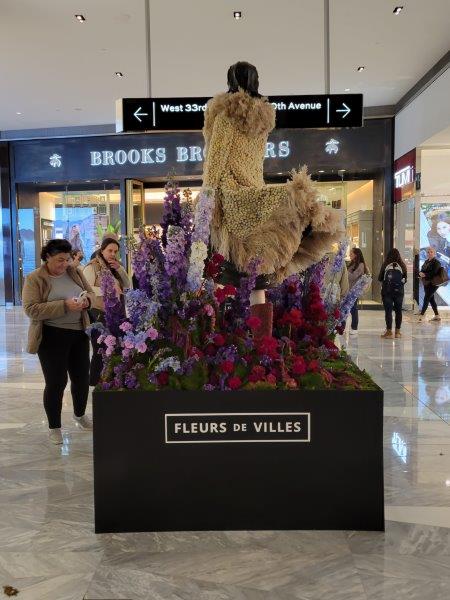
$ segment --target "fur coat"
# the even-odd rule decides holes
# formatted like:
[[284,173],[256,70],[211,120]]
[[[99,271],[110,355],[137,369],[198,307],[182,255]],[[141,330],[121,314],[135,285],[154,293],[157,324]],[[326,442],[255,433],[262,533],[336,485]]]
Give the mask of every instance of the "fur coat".
[[263,177],[263,165],[268,135],[275,125],[275,110],[264,98],[254,98],[242,91],[219,94],[208,102],[203,129],[206,145],[203,185],[214,189],[216,199],[211,228],[211,246],[239,269],[244,272],[250,260],[258,255],[262,259],[261,272],[271,275],[277,281],[302,270],[321,259],[344,234],[342,214],[317,202],[317,194],[304,166],[300,171],[293,171],[291,180],[283,185],[265,185]]

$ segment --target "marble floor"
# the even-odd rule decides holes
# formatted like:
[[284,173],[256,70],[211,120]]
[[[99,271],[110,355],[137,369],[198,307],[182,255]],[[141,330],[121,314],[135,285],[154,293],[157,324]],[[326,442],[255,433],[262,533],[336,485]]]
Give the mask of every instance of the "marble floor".
[[71,422],[70,395],[64,401],[64,446],[49,446],[41,401],[43,384],[36,357],[24,354],[26,323],[20,309],[0,309],[0,598],[5,584],[18,588],[20,600],[195,600],[450,600],[450,318],[442,323],[415,324],[407,316],[401,340],[380,340],[384,316],[379,311],[362,312],[360,334],[347,340],[348,351],[385,391],[385,484],[387,525],[385,533],[347,532],[249,532],[126,534],[93,534],[92,441],[89,433],[77,431]]

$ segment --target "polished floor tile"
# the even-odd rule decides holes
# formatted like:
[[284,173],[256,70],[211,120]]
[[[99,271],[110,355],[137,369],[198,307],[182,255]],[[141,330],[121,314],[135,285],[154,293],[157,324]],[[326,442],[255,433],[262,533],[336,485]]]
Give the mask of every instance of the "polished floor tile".
[[301,531],[279,532],[190,532],[115,534],[94,535],[93,522],[92,438],[89,433],[77,430],[72,421],[70,392],[64,395],[62,447],[49,446],[42,404],[43,380],[36,357],[25,354],[26,324],[20,309],[1,309],[0,314],[0,584],[18,587],[20,600],[195,600],[449,600],[450,580],[450,320],[419,325],[406,316],[401,340],[382,340],[383,320],[381,312],[369,311],[361,313],[361,327],[357,337],[342,336],[341,342],[360,367],[367,370],[385,391],[384,438],[386,532],[329,532]]

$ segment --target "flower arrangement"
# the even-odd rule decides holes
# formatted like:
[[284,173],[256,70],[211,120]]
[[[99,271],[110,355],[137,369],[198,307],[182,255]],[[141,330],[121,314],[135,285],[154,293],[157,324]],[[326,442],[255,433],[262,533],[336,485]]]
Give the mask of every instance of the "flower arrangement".
[[[283,390],[308,389],[376,389],[368,375],[358,369],[334,343],[336,331],[340,330],[358,294],[362,293],[364,282],[353,288],[339,306],[330,306],[321,297],[326,258],[301,274],[292,276],[266,293],[274,308],[273,335],[259,337],[258,332],[262,321],[251,313],[250,296],[259,273],[260,261],[256,257],[248,266],[247,276],[242,278],[239,287],[216,285],[224,260],[222,256],[208,253],[209,232],[214,204],[214,192],[208,188],[201,191],[194,214],[191,205],[182,206],[178,187],[172,181],[166,188],[162,234],[142,231],[139,243],[132,249],[132,265],[140,289],[126,291],[123,298],[119,297],[112,276],[107,273],[103,277],[102,288],[106,312],[105,324],[96,324],[91,327],[101,328],[99,340],[103,347],[104,368],[99,388],[105,390],[135,389],[153,391],[165,389],[223,391],[272,389]],[[334,259],[338,263],[331,268],[342,268],[344,251],[340,250]]]

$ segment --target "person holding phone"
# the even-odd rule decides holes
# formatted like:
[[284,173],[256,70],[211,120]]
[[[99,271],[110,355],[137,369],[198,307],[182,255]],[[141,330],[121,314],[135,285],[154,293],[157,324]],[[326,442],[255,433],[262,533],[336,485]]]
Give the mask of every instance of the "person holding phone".
[[71,381],[71,390],[75,422],[82,429],[92,429],[92,423],[85,414],[89,390],[89,340],[85,330],[89,323],[88,310],[95,302],[95,295],[83,275],[71,263],[71,244],[66,240],[52,239],[42,248],[41,255],[43,265],[27,276],[22,294],[23,308],[30,320],[27,352],[38,355],[45,381],[43,401],[48,421],[50,442],[62,445],[61,416],[63,395],[69,376]]
[[[101,282],[102,275],[106,271],[110,271],[115,279],[117,295],[121,296],[126,288],[130,288],[131,284],[127,273],[118,260],[118,256],[120,248],[119,243],[116,238],[103,238],[102,243],[94,258],[85,266],[83,273],[88,283],[89,283],[97,297],[97,309],[94,317],[96,321],[104,321],[104,305],[102,297]],[[91,337],[93,352],[91,360],[90,375],[90,385],[95,386],[99,381],[103,365],[102,357],[99,353],[99,345],[96,341],[100,333],[93,331]]]

